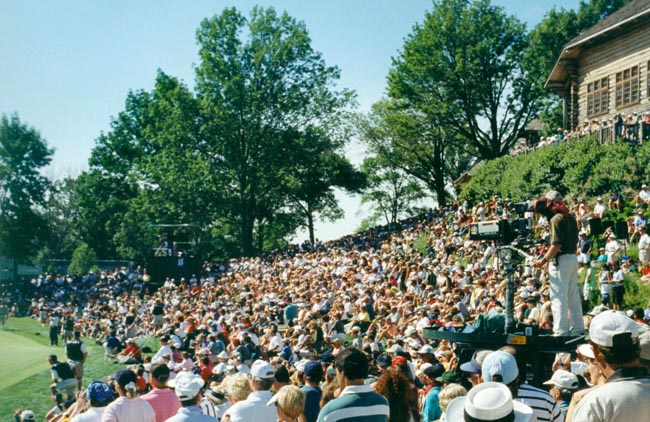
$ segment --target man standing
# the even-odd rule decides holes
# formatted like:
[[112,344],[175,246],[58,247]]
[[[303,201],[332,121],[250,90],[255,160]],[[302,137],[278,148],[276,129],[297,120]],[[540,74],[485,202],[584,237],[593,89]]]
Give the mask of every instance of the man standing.
[[88,355],[88,350],[86,345],[80,339],[81,333],[76,329],[73,334],[73,339],[67,342],[65,346],[65,350],[69,365],[72,367],[77,381],[77,387],[80,391],[82,387],[82,381],[84,373],[84,364]]
[[58,312],[53,312],[50,318],[49,325],[49,330],[50,346],[58,346],[58,339],[60,327],[60,318]]
[[639,326],[622,312],[614,311],[605,311],[594,317],[590,325],[589,334],[596,364],[606,379],[606,383],[590,392],[579,402],[571,420],[598,422],[608,421],[627,422],[635,422],[650,414],[650,373],[640,363]]
[[389,406],[386,398],[373,391],[371,386],[363,384],[368,372],[368,360],[365,354],[356,348],[348,348],[337,355],[335,362],[336,374],[339,385],[344,388],[338,398],[327,403],[321,410],[318,417],[318,422],[332,422],[342,420],[349,422],[361,421],[376,422],[387,422],[389,417]]
[[176,394],[172,390],[168,388],[167,384],[170,374],[170,370],[168,366],[163,363],[155,363],[151,365],[150,372],[149,383],[153,390],[142,396],[142,399],[148,402],[154,410],[156,418],[156,422],[163,422],[176,414],[181,405],[180,401]]
[[269,391],[275,380],[275,368],[269,363],[262,360],[257,360],[252,365],[250,371],[250,386],[252,390],[247,399],[236,403],[227,410],[222,421],[227,422],[270,421],[277,419],[277,414],[275,408],[269,407],[265,404],[272,398],[273,394]]
[[553,317],[553,331],[555,336],[563,336],[571,334],[580,335],[584,333],[584,326],[580,295],[577,282],[578,262],[576,255],[576,249],[578,242],[578,228],[577,223],[562,200],[562,196],[556,191],[552,190],[533,204],[534,211],[546,217],[549,221],[550,229],[549,248],[542,258],[534,261],[532,265],[539,268],[548,263],[548,268],[551,296],[551,306]]

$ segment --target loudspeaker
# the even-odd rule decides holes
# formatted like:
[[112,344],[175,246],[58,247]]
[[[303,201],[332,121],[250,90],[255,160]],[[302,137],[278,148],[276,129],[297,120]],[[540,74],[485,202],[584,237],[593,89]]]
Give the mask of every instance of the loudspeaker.
[[590,234],[593,236],[598,236],[602,235],[603,231],[602,223],[601,218],[593,217],[595,218],[590,218],[588,221],[590,230]]
[[625,240],[629,238],[627,222],[624,220],[618,220],[616,223],[615,230],[615,234],[616,232],[617,239],[621,239]]

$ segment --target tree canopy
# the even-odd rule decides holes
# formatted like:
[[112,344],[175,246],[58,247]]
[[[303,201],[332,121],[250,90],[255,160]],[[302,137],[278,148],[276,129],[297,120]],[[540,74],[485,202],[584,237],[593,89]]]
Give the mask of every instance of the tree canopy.
[[38,241],[46,236],[46,223],[37,208],[45,203],[45,193],[49,186],[49,182],[39,171],[50,163],[53,152],[37,130],[21,122],[16,113],[9,117],[4,114],[0,120],[0,254],[10,255],[20,260],[34,257],[39,247]]

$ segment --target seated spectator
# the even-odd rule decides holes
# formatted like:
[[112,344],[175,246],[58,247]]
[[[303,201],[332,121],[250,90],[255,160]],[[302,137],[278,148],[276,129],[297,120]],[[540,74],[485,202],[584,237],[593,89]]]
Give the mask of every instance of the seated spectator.
[[604,216],[606,212],[606,206],[604,205],[602,197],[598,197],[596,205],[595,205],[592,213],[592,217],[598,218],[602,219]]
[[649,192],[648,187],[646,184],[642,184],[641,190],[637,195],[635,199],[635,204],[638,206],[642,205],[646,205],[650,203],[650,190]]
[[106,339],[103,345],[107,357],[114,358],[119,353],[121,349],[121,345],[120,341],[117,337],[117,332],[112,331]]
[[467,396],[458,397],[450,402],[447,408],[446,415],[446,421],[465,421],[469,419],[474,422],[498,421],[507,420],[517,422],[524,422],[533,420],[533,410],[528,406],[524,404],[513,400],[510,390],[501,383],[493,382],[485,382],[471,389]]
[[303,413],[305,406],[305,393],[295,386],[291,385],[283,386],[267,403],[267,406],[275,406],[277,414],[277,422],[298,422]]
[[115,398],[115,393],[107,383],[102,381],[93,381],[88,387],[85,395],[81,396],[86,398],[84,405],[89,404],[90,408],[71,418],[71,422],[92,422],[101,421],[102,416],[106,408]]
[[619,212],[622,208],[622,198],[620,193],[616,190],[614,190],[608,202],[608,207],[611,209],[617,209]]
[[124,351],[118,355],[117,354],[117,359],[120,364],[131,364],[140,363],[142,358],[142,350],[132,337],[126,340],[126,347]]
[[558,369],[553,374],[552,378],[544,383],[544,385],[552,386],[549,392],[559,405],[560,411],[566,415],[573,393],[577,391],[579,387],[579,382],[576,375],[564,369]]
[[180,402],[181,406],[175,415],[165,420],[168,422],[185,422],[189,421],[198,422],[214,422],[215,418],[207,415],[203,414],[199,405],[202,398],[202,390],[205,383],[203,379],[199,376],[188,372],[184,372],[175,379],[175,394]]

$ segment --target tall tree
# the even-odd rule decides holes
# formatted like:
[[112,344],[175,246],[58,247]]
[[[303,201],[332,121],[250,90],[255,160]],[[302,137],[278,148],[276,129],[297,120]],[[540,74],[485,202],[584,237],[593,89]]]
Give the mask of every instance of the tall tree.
[[299,216],[300,225],[307,228],[311,244],[315,243],[315,221],[317,217],[330,221],[335,221],[343,216],[343,211],[338,205],[334,192],[334,188],[339,188],[351,193],[359,192],[365,185],[365,176],[352,165],[338,150],[342,147],[342,143],[329,138],[327,134],[317,128],[310,127],[301,134],[297,135],[295,146],[289,153],[292,166],[288,166],[280,172],[282,184],[286,189],[287,202],[291,209]]
[[404,101],[386,100],[373,105],[371,113],[357,121],[361,139],[368,144],[370,152],[378,158],[378,163],[393,170],[398,170],[418,179],[432,192],[440,205],[445,207],[449,197],[448,186],[470,165],[471,157],[460,148],[453,132],[445,130],[435,116],[427,115]]
[[361,169],[367,174],[368,188],[363,192],[361,204],[372,204],[371,212],[364,224],[371,226],[383,218],[386,224],[396,223],[402,217],[413,215],[417,212],[414,204],[426,197],[425,192],[420,183],[413,177],[401,170],[393,168],[387,163],[383,163],[380,157],[374,156],[365,158]]
[[400,55],[394,59],[388,78],[388,93],[391,98],[400,100],[441,124],[446,132],[460,137],[464,149],[480,159],[489,159],[506,154],[519,137],[521,130],[537,114],[536,101],[539,92],[534,89],[534,82],[522,66],[522,57],[528,44],[525,26],[513,16],[508,16],[502,8],[491,5],[489,0],[441,0],[434,2],[432,11],[426,14],[424,22],[417,25],[406,40]]
[[255,254],[255,229],[261,219],[280,207],[277,174],[292,163],[287,162],[288,151],[295,146],[294,138],[286,133],[298,132],[310,125],[316,125],[326,131],[329,136],[335,136],[341,120],[353,99],[352,92],[334,89],[340,73],[339,68],[327,66],[320,53],[313,51],[305,25],[284,13],[279,16],[273,8],[266,9],[255,7],[248,20],[233,8],[202,22],[197,33],[201,61],[197,69],[197,94],[205,124],[204,136],[212,140],[209,154],[224,170],[230,179],[223,187],[224,200],[230,207],[229,216],[238,222],[243,255]]
[[50,163],[53,152],[37,130],[21,122],[17,114],[13,114],[10,118],[4,114],[0,120],[0,254],[12,256],[18,261],[34,257],[38,247],[38,241],[46,235],[46,223],[38,211],[38,207],[43,206],[45,201],[44,194],[51,184],[39,171]]

